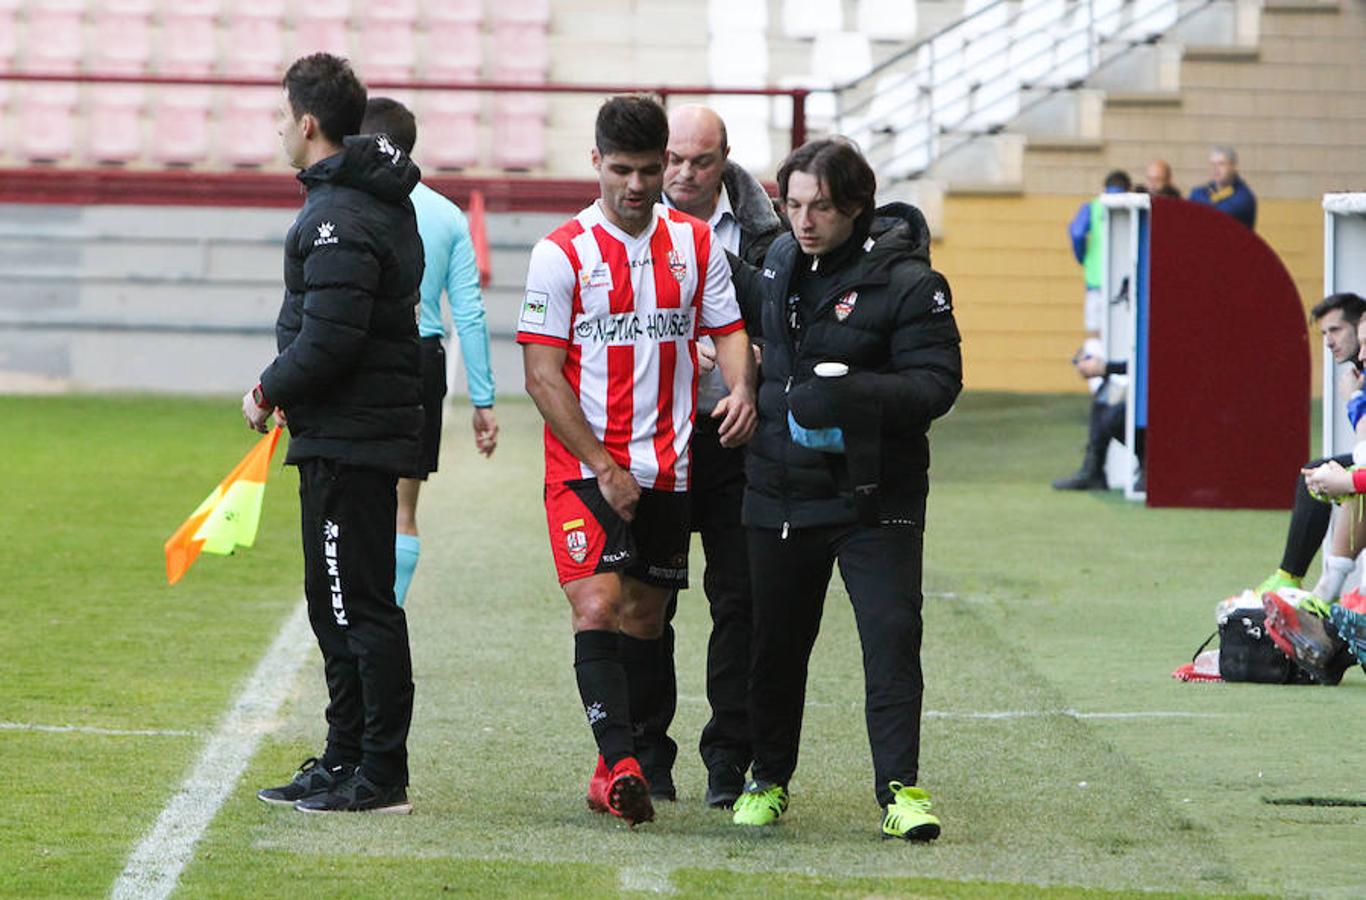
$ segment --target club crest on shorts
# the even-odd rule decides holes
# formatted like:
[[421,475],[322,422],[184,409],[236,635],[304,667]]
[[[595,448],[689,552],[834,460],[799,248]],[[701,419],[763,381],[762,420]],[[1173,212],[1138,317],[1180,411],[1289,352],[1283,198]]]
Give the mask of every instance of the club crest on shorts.
[[836,300],[835,307],[835,314],[838,321],[843,322],[854,310],[858,297],[857,291],[850,291]]
[[687,266],[677,250],[671,249],[668,256],[670,273],[671,272],[676,280],[682,283],[687,274]]
[[586,533],[581,529],[576,529],[566,533],[565,538],[567,551],[572,560],[576,563],[583,563],[586,558],[588,550],[588,543]]

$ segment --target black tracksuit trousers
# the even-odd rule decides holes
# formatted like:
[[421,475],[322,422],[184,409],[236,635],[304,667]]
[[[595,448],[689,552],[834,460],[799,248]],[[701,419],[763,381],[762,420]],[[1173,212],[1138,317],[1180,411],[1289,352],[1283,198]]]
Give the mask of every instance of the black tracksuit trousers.
[[[691,530],[701,535],[705,561],[703,588],[709,604],[712,623],[706,661],[706,693],[712,714],[699,737],[699,753],[715,785],[740,790],[751,761],[748,697],[750,651],[751,605],[747,540],[740,516],[745,482],[743,448],[722,448],[715,421],[699,416],[693,435],[690,498]],[[663,652],[667,658],[661,669],[661,693],[655,713],[644,723],[645,741],[636,743],[646,774],[670,771],[677,748],[667,736],[676,708],[676,675],[673,663],[673,628],[667,624]],[[670,623],[675,615],[678,598],[676,591],[666,613]]]
[[322,652],[329,697],[326,718],[329,727],[324,762],[360,764],[368,778],[380,785],[408,784],[406,740],[411,720],[414,690],[406,619],[394,596],[395,558],[396,475],[371,468],[354,466],[327,459],[311,459],[299,465],[305,588],[310,621]]
[[749,528],[750,564],[754,598],[750,714],[754,753],[753,778],[786,786],[796,768],[810,654],[819,630],[825,595],[836,562],[851,599],[861,643],[865,676],[865,716],[874,765],[874,790],[880,806],[892,802],[891,780],[912,786],[917,781],[923,680],[920,659],[922,630],[921,591],[923,532],[919,526],[905,525],[873,527],[855,524],[792,529],[785,540],[777,529]]

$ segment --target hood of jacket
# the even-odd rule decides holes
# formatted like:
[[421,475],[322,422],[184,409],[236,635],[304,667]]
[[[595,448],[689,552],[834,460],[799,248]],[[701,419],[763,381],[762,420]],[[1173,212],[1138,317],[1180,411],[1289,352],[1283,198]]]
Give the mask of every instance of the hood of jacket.
[[865,264],[870,266],[882,264],[893,259],[909,256],[929,265],[931,234],[924,216],[918,208],[902,202],[894,202],[878,208],[868,235],[874,241],[865,258]]
[[363,192],[390,203],[397,203],[408,197],[421,178],[420,169],[386,134],[352,135],[344,139],[342,152],[333,155],[300,172],[297,177],[309,189],[325,184],[349,187]]
[[734,162],[728,160],[723,168],[722,183],[728,194],[733,212],[741,230],[756,235],[761,235],[782,227],[783,223],[774,208],[772,200],[760,182],[746,170]]

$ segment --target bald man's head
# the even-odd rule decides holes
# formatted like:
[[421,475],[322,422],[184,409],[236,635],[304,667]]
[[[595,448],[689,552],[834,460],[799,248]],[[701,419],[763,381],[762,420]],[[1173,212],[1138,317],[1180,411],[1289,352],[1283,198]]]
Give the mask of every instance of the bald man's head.
[[674,207],[707,221],[715,210],[721,187],[722,176],[729,149],[724,121],[712,110],[702,105],[690,104],[675,108],[669,118],[669,139],[666,161],[664,192]]
[[1157,195],[1172,187],[1172,173],[1170,165],[1164,160],[1158,159],[1149,162],[1145,170],[1145,182],[1150,194]]

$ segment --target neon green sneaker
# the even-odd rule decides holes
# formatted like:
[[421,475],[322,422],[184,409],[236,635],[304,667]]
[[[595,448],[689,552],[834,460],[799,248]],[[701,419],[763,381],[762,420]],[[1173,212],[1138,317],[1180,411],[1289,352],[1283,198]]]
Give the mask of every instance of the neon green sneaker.
[[887,807],[882,826],[884,839],[898,838],[907,840],[924,841],[934,840],[941,834],[940,820],[930,812],[931,804],[929,794],[921,788],[904,785],[898,782],[891,782],[890,786],[894,793],[894,802]]
[[1332,603],[1319,598],[1311,594],[1307,594],[1296,603],[1298,609],[1308,612],[1321,619],[1327,620],[1330,616]]
[[1294,576],[1284,570],[1279,568],[1267,578],[1254,590],[1258,597],[1269,592],[1274,592],[1286,587],[1300,589],[1303,578]]
[[787,790],[782,786],[751,781],[735,801],[733,808],[733,823],[738,825],[755,826],[763,826],[773,824],[788,808],[789,798]]

